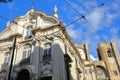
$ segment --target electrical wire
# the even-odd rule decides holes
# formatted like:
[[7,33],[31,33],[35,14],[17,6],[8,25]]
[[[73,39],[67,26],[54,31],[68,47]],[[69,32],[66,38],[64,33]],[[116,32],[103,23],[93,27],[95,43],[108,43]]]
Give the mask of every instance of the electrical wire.
[[114,0],[111,0],[107,1],[103,3],[102,3],[98,6],[89,11],[86,15],[86,16],[89,15],[89,14],[97,9],[102,7],[109,3],[111,1],[112,2]]
[[[60,14],[61,16],[59,17],[61,21],[62,20],[62,18],[65,18],[62,16],[66,15],[64,12],[60,7],[57,7],[59,11],[63,13]],[[61,17],[61,18],[60,17]]]
[[84,16],[77,11],[72,5],[71,3],[66,0],[64,0],[76,13],[80,16],[82,16],[78,18],[66,25],[65,26],[67,27],[71,25],[72,24],[73,24],[83,18]]
[[12,23],[17,25],[23,27],[23,26],[19,24],[15,21],[3,16],[0,16],[1,18],[11,22],[12,25]]
[[83,18],[81,17],[80,17],[75,20],[64,26],[67,27],[73,24]]
[[7,21],[11,19],[9,19],[3,16],[0,16],[1,18],[7,20]]
[[[24,27],[16,22],[15,21],[3,16],[0,16],[1,18],[7,20],[8,22],[8,20],[13,23],[19,26]],[[30,6],[28,10],[32,7],[34,7],[35,2],[34,4],[35,0],[33,0],[30,2]],[[32,3],[31,4],[31,2],[32,2]]]
[[[66,26],[67,27],[71,25],[72,24],[73,24],[78,21],[86,17],[87,16],[96,9],[97,9],[101,7],[102,7],[110,1],[106,1],[105,3],[101,3],[97,8],[96,7],[94,8],[85,15],[80,14],[71,4],[71,2],[70,4],[67,0],[63,0],[77,13],[80,17],[71,22],[64,26]],[[111,1],[112,1],[113,0],[111,0]]]
[[[89,14],[95,9],[99,9],[98,8],[94,8],[94,9],[87,13],[87,15],[85,15],[85,16],[80,14],[67,0],[63,0],[76,12],[79,16],[82,16],[80,17],[68,24],[65,26],[69,26],[78,21],[81,19],[82,19],[86,20],[84,21],[87,22],[87,23],[95,32],[102,40],[103,38],[103,41],[107,42],[101,35],[97,33],[94,27],[87,21],[85,17]],[[106,2],[101,4],[99,7],[102,7],[106,4],[104,3],[108,3],[108,2],[107,0]]]
[[97,33],[95,29],[86,19],[87,18],[83,18],[86,22],[91,28],[92,29],[93,29],[96,34],[102,39],[103,39],[104,42],[107,42],[101,35]]
[[79,15],[84,16],[81,14],[73,7],[71,3],[66,0],[64,0],[75,12]]

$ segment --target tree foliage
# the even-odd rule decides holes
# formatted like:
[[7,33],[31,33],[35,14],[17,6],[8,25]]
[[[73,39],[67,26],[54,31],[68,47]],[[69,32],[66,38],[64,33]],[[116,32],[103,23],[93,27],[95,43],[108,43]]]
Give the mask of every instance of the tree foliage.
[[0,0],[0,2],[6,3],[11,2],[13,1],[11,0]]

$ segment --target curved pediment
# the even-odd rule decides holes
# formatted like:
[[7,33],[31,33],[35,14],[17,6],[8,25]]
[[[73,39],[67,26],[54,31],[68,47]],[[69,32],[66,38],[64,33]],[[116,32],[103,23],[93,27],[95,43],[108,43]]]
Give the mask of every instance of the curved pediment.
[[41,29],[44,28],[51,27],[59,24],[60,22],[58,19],[53,16],[47,15],[45,13],[38,11],[32,12],[34,11],[30,12],[32,11],[28,11],[28,12],[25,16],[21,16],[15,19],[15,22],[19,22],[19,20],[21,20],[25,19],[32,23],[36,23],[38,28],[39,26]]
[[37,21],[38,19],[37,26],[40,27],[41,27],[41,29],[54,26],[59,24],[59,20],[56,18],[52,16],[47,15],[41,12],[37,12],[39,11],[35,12],[35,13],[37,16]]

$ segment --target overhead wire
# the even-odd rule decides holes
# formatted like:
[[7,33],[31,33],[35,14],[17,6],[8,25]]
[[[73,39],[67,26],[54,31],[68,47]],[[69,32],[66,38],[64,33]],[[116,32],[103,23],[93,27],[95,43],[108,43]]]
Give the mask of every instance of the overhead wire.
[[64,26],[67,27],[73,24],[83,18],[81,17],[80,17],[75,20]]
[[95,29],[86,19],[87,18],[83,18],[87,24],[91,27],[100,38],[103,39],[104,42],[107,42],[101,35],[97,33]]
[[[0,16],[1,18],[6,20],[11,22],[9,23],[11,24],[15,24],[21,27],[23,27],[23,26],[19,24],[15,21],[3,16]],[[15,27],[15,34],[17,30],[17,27]]]
[[9,19],[3,16],[0,16],[1,18],[7,20],[8,22]]
[[73,7],[71,3],[66,0],[64,0],[75,12],[79,15],[84,16],[81,14]]
[[83,18],[84,16],[77,11],[72,5],[71,3],[66,0],[64,0],[76,13],[82,17],[80,17],[78,18],[66,25],[65,26],[67,27],[71,25],[72,24],[73,24]]
[[80,14],[71,4],[71,2],[70,4],[67,0],[63,0],[77,13],[80,17],[74,20],[66,25],[65,26],[67,27],[71,25],[72,24],[73,24],[78,21],[86,17],[87,16],[96,9],[98,9],[98,7],[101,7],[108,3],[108,1],[104,2],[106,3],[102,3],[96,8],[97,7],[94,8],[85,15]]
[[[81,20],[79,19],[84,19],[87,24],[91,27],[100,38],[104,40],[102,41],[105,41],[106,43],[106,41],[101,35],[97,33],[94,27],[87,21],[86,16],[91,13],[94,9],[91,11],[86,15],[85,16],[79,13],[71,4],[71,2],[70,4],[67,0],[63,0],[76,12],[79,16],[82,16],[78,18],[70,23],[66,25],[66,27],[71,25],[72,24],[76,23],[74,22]],[[109,1],[106,2],[101,4],[99,7],[102,7],[104,5],[106,5],[104,4],[108,2]],[[96,9],[96,8],[95,7],[95,9]]]
[[63,11],[61,10],[63,9],[61,9],[58,7],[57,7],[59,11],[60,9],[60,12],[62,12],[60,17],[59,17],[61,21],[63,17],[64,19],[63,15],[65,15]]
[[99,5],[94,8],[88,12],[85,16],[89,15],[89,14],[97,9],[102,7],[109,3],[111,1],[112,2],[114,0],[108,0],[110,1],[103,2]]
[[[62,16],[66,14],[64,12],[59,6],[58,9],[59,10],[63,13],[61,13],[61,17],[60,20],[63,20],[61,19],[65,17]],[[68,26],[74,23],[74,20],[72,23],[65,25]],[[77,18],[75,21],[76,23]],[[79,19],[79,18],[78,17],[78,19]]]
[[[10,19],[6,17],[0,15],[1,18],[4,19],[8,21],[9,19],[10,22],[22,27],[24,27],[13,20]],[[35,0],[33,0],[30,2],[30,6],[28,10],[32,7],[34,7],[35,2],[34,4]],[[32,2],[32,3],[31,4],[31,2]]]
[[[9,19],[9,21],[18,25],[21,26],[20,24],[16,24],[18,23],[6,17],[0,15],[1,18],[7,20],[8,21]],[[30,1],[30,7],[35,5],[33,3],[34,1],[35,3],[35,0],[32,0],[32,3]],[[29,9],[30,9],[30,8],[29,7]]]
[[[83,18],[85,21],[94,31],[101,39],[103,39],[104,42],[108,42],[104,39],[104,37],[95,31],[97,30],[89,23],[85,17]],[[88,13],[87,14],[89,14],[95,10],[96,9],[98,9],[98,7],[103,7],[104,5],[108,3],[108,1],[107,1],[103,3],[102,3],[96,8],[92,10]],[[88,15],[86,15],[86,16],[87,16]]]

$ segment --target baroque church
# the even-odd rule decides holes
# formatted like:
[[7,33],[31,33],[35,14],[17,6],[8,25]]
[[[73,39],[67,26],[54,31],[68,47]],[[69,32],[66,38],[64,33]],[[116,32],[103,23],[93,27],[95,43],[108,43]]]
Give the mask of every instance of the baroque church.
[[99,42],[97,50],[99,59],[100,60],[94,61],[90,59],[90,54],[88,50],[88,46],[87,44],[79,45],[75,45],[70,37],[66,31],[65,27],[60,20],[59,20],[57,11],[57,7],[55,7],[54,10],[54,16],[51,16],[44,13],[40,11],[35,11],[32,7],[25,15],[17,17],[12,24],[8,20],[8,22],[5,29],[0,33],[0,80],[120,80],[120,55],[118,51],[118,49],[115,43],[113,42],[104,43],[100,43]]

